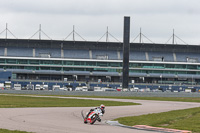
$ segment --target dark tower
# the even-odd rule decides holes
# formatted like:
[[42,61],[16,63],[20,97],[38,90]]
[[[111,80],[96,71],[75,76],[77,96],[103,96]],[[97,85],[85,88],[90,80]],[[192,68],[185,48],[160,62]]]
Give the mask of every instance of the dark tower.
[[129,57],[130,45],[130,41],[129,43],[130,39],[130,17],[124,17],[124,27],[123,42],[123,72],[122,83],[122,87],[123,89],[127,88],[128,90],[129,78]]

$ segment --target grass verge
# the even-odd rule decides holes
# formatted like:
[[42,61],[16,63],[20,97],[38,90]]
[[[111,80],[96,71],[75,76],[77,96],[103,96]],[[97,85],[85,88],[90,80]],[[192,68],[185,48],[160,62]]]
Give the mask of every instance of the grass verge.
[[[0,95],[0,108],[12,108],[31,107],[91,107],[100,106],[98,105],[103,104],[107,106],[116,106],[135,105],[140,105],[136,103],[127,102],[123,102],[107,101],[90,100],[76,99],[71,99],[57,98],[37,97],[22,96],[4,95]],[[0,133],[27,133],[29,132],[19,131],[15,131],[3,129],[0,129]]]
[[[149,97],[145,96],[147,97],[143,97],[137,96],[139,97],[133,96],[135,97],[131,96],[96,96],[92,95],[94,96],[74,95],[50,95],[46,94],[48,95],[34,94],[29,94],[27,95],[39,96],[53,96],[57,97],[55,96],[66,97],[80,97],[95,98],[108,98],[123,99],[128,99],[143,100],[150,100],[165,101],[173,101],[188,102],[200,102],[200,97]],[[10,95],[17,95],[15,94],[14,94],[10,93],[12,94],[7,94]],[[27,94],[16,94],[19,95],[25,95]]]
[[[90,96],[74,95],[49,95],[49,96],[53,96],[68,97],[79,97],[94,98],[107,98],[122,99],[126,99],[141,100],[149,100],[164,101],[170,101],[185,102],[200,102],[200,97],[127,97],[123,96],[125,97],[121,96]],[[40,95],[42,96],[46,96],[48,95]]]
[[124,102],[106,101],[91,100],[77,99],[58,98],[38,97],[21,96],[5,95],[0,95],[0,108],[12,108],[29,107],[93,107],[98,106],[101,104],[103,104],[107,106],[116,106],[133,105],[138,105],[140,104],[128,102]]
[[[130,126],[142,124],[147,125],[159,127],[172,128],[176,129],[189,130],[194,132],[195,133],[200,133],[200,108],[194,108],[192,109],[180,110],[167,112],[163,113],[144,115],[141,116],[127,117],[116,119],[117,120],[121,123],[125,125],[129,125]],[[11,95],[0,95],[0,108],[5,108],[26,107],[90,107],[97,106],[103,103],[107,106],[115,106],[132,105],[136,105],[138,104],[130,103],[119,102],[105,101],[84,100],[80,99],[65,99],[57,98],[54,94],[55,98],[41,98],[37,97],[21,96],[15,96]],[[72,97],[79,97],[100,98],[109,98],[126,99],[147,100],[171,101],[190,102],[200,102],[200,97],[126,97],[96,96],[71,96]],[[8,133],[25,133],[26,132],[14,131],[9,132],[9,130],[8,130]],[[2,133],[7,133],[6,131],[3,131]],[[66,97],[70,97],[70,96],[66,96]],[[64,97],[64,95],[61,96]]]
[[115,121],[119,121],[119,123],[130,126],[137,125],[147,125],[157,127],[171,128],[174,129],[187,130],[191,131],[194,133],[200,133],[200,109],[199,107],[197,108],[193,108],[189,109],[172,111],[161,113],[152,114],[137,116],[130,117],[126,117],[115,119]]
[[[0,129],[0,133],[28,133],[28,132],[25,132],[25,131],[17,131],[17,130],[7,130],[7,129]],[[29,133],[31,133],[29,132]]]

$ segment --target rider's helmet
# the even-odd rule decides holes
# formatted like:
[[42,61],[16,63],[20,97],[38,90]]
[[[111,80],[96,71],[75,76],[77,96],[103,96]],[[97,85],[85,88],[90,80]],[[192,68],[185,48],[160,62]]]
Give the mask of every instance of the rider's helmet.
[[105,108],[105,107],[102,103],[100,106],[101,111],[102,110],[106,109]]

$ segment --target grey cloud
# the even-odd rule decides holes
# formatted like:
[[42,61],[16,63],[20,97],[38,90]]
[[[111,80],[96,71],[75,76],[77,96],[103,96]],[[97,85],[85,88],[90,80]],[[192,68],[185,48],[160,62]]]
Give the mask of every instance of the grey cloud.
[[5,11],[24,12],[38,13],[45,14],[66,14],[81,15],[79,14],[86,15],[100,15],[121,14],[127,14],[131,13],[140,14],[148,14],[155,13],[153,14],[166,13],[174,13],[179,14],[186,13],[199,14],[200,12],[199,5],[199,1],[197,0],[175,0],[177,1],[171,0],[137,0],[83,0],[33,0],[35,1],[27,0],[5,0],[0,6],[2,11],[3,8]]
[[200,42],[199,38],[200,34],[199,22],[200,6],[199,0],[0,0],[0,32],[4,29],[5,23],[9,23],[9,29],[13,31],[19,38],[28,38],[38,30],[39,24],[42,24],[42,28],[48,35],[54,39],[64,39],[72,30],[72,26],[75,25],[78,33],[88,40],[98,40],[106,31],[106,27],[109,26],[109,31],[118,39],[122,40],[123,20],[123,16],[127,15],[131,17],[131,41],[139,32],[139,28],[142,27],[142,32],[155,42],[164,42],[171,36],[173,27],[177,34],[189,43],[196,43]]

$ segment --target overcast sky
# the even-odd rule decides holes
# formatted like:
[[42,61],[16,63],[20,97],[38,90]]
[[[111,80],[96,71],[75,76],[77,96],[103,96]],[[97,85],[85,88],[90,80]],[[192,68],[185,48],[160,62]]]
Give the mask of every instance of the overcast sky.
[[[187,43],[190,44],[200,45],[200,0],[0,0],[0,34],[6,27],[6,23],[8,23],[8,28],[17,38],[24,39],[30,38],[39,28],[39,24],[42,24],[42,29],[51,39],[62,40],[70,34],[73,29],[73,25],[75,25],[75,31],[88,41],[96,41],[100,39],[106,31],[108,25],[109,33],[121,41],[123,41],[123,20],[124,16],[131,16],[131,30],[130,43],[138,35],[141,27],[143,34],[155,43],[166,43],[172,35],[174,29],[177,36]],[[5,37],[5,31],[0,35],[1,39]],[[81,37],[75,36],[75,40],[81,40]],[[110,35],[109,37],[109,41],[115,41]],[[33,39],[39,38],[39,34],[36,34]],[[107,37],[103,37],[100,41],[105,41]],[[47,39],[43,33],[42,35],[42,39]],[[14,37],[10,34],[8,34],[9,39]],[[147,39],[143,38],[143,41],[149,43]],[[176,39],[176,43],[183,43],[177,39]],[[72,41],[72,35],[67,39]],[[139,42],[138,38],[135,42]]]

